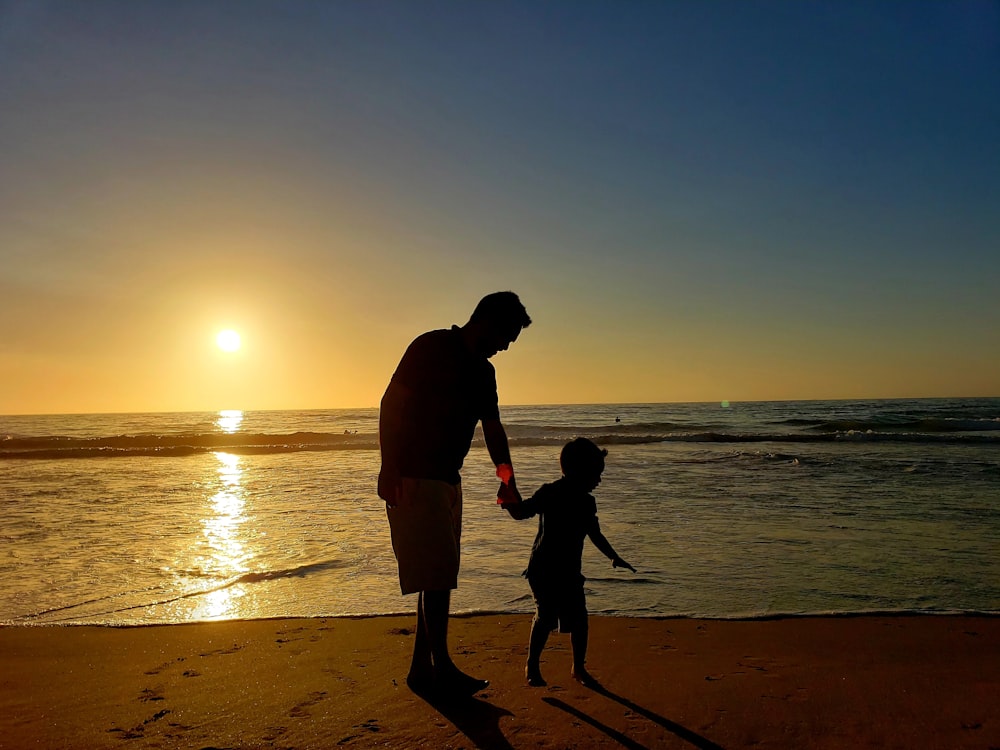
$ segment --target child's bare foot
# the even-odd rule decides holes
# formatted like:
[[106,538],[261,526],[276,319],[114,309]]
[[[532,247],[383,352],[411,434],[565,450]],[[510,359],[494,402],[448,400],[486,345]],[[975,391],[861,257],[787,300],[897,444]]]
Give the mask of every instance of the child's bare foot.
[[583,667],[574,666],[571,670],[571,676],[585,687],[594,687],[599,686],[599,682]]
[[534,687],[546,686],[547,684],[541,675],[540,668],[529,664],[526,667],[525,674],[528,685]]

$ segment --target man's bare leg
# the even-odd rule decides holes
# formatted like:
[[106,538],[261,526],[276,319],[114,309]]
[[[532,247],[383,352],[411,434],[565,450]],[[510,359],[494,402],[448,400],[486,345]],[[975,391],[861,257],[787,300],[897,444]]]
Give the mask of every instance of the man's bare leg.
[[448,651],[447,637],[450,602],[450,590],[422,592],[424,622],[431,656],[433,663],[436,686],[445,692],[471,694],[488,687],[488,681],[476,679],[460,671],[452,660]]
[[433,679],[433,668],[432,659],[424,613],[424,595],[421,591],[418,596],[416,624],[413,653],[409,673],[406,679],[407,684],[414,690],[428,689]]

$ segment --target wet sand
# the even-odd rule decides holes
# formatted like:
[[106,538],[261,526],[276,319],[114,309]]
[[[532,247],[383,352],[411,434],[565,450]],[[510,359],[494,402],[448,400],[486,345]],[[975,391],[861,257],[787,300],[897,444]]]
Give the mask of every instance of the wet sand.
[[458,665],[492,684],[473,699],[449,700],[415,695],[403,683],[412,646],[412,617],[256,620],[141,627],[0,627],[0,748],[623,748],[1000,748],[1000,618],[952,616],[816,617],[750,621],[592,617],[588,666],[601,687],[587,688],[570,679],[570,637],[554,633],[542,658],[547,687],[527,687],[522,674],[531,617],[523,615],[481,615],[451,619],[451,645]]

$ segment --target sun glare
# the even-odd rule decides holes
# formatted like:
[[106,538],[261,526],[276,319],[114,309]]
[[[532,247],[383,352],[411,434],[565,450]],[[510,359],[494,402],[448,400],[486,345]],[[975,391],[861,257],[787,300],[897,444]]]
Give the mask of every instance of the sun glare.
[[227,352],[234,352],[240,349],[241,343],[240,335],[234,330],[227,329],[219,332],[216,338],[216,343],[221,350]]

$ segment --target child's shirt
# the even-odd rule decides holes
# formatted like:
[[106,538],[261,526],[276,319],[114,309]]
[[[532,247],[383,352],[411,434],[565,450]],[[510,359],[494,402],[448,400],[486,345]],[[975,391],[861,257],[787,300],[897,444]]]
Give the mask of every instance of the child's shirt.
[[539,516],[538,529],[532,548],[528,566],[523,574],[530,579],[543,579],[582,583],[581,565],[584,538],[595,532],[600,532],[595,498],[590,494],[574,488],[564,477],[554,482],[543,485],[530,498],[522,503],[521,517]]

